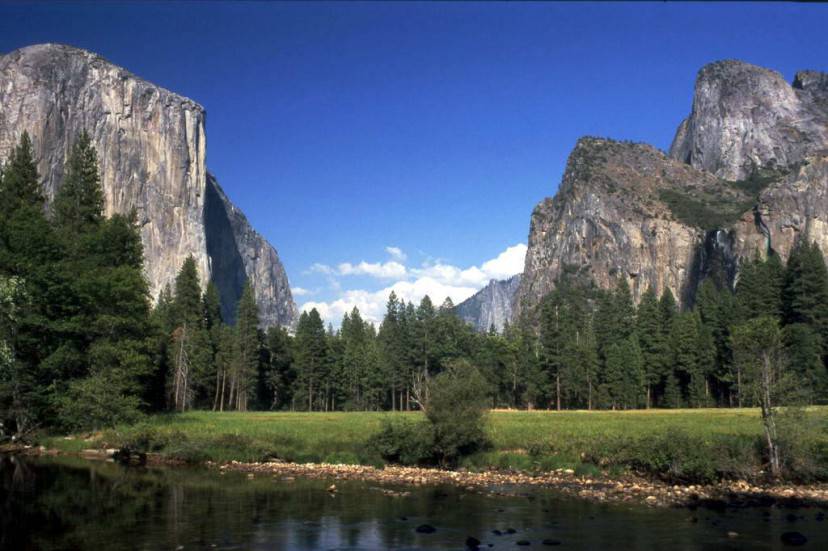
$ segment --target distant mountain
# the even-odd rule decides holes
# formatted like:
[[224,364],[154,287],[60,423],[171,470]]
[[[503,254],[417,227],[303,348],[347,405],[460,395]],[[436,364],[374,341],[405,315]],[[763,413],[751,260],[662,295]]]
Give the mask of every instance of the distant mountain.
[[700,281],[713,276],[722,284],[733,286],[743,259],[775,253],[785,260],[799,239],[816,240],[824,253],[828,252],[828,74],[811,71],[798,72],[791,85],[776,72],[737,61],[719,61],[699,70],[691,113],[679,126],[668,156],[649,145],[595,138],[580,138],[571,154],[556,196],[541,201],[532,214],[525,266],[515,303],[515,315],[535,307],[564,270],[574,270],[593,279],[600,288],[611,288],[619,278],[627,279],[636,301],[649,286],[659,293],[668,288],[684,306],[691,303]]
[[4,159],[25,130],[33,139],[45,196],[51,201],[62,181],[65,156],[78,132],[86,129],[97,149],[107,215],[137,211],[145,254],[145,269],[153,298],[173,280],[187,256],[194,255],[203,285],[212,279],[219,287],[224,317],[232,322],[245,280],[251,280],[264,326],[293,324],[297,312],[284,269],[274,248],[250,226],[246,218],[229,200],[206,167],[205,110],[191,100],[154,85],[88,51],[63,45],[43,44],[23,48],[0,57],[0,159]]
[[465,301],[456,306],[455,311],[460,318],[474,326],[478,331],[488,331],[493,325],[497,331],[502,331],[506,323],[512,319],[513,304],[522,276],[518,274],[506,280],[491,280],[487,286]]

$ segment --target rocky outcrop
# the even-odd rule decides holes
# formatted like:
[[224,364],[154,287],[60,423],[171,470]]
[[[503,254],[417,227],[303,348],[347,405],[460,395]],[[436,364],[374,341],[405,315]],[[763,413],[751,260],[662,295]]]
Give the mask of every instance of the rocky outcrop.
[[732,230],[735,237],[734,254],[741,258],[749,258],[757,255],[764,256],[771,249],[783,259],[787,259],[793,249],[801,239],[817,242],[824,254],[828,252],[828,153],[809,156],[798,164],[785,176],[771,185],[761,193],[755,210],[745,213]]
[[[46,196],[51,199],[62,181],[64,161],[75,135],[86,129],[97,148],[107,215],[136,210],[145,251],[145,268],[153,298],[166,284],[171,284],[188,254],[195,257],[203,285],[211,278],[221,282],[223,304],[229,314],[245,276],[251,279],[266,324],[291,324],[295,310],[286,277],[274,249],[252,230],[246,220],[207,176],[206,159],[205,111],[199,104],[152,84],[90,52],[63,45],[45,44],[27,47],[0,57],[0,158],[4,158],[24,130],[32,136]],[[223,205],[229,222],[222,229],[210,225],[222,216],[216,205]]]
[[619,278],[626,278],[636,299],[651,285],[659,294],[668,287],[678,299],[685,295],[683,284],[688,281],[700,244],[704,242],[706,233],[703,228],[677,218],[665,200],[665,191],[682,194],[688,192],[704,197],[722,187],[718,178],[671,159],[649,145],[618,142],[599,138],[581,138],[571,154],[557,194],[536,207],[532,215],[525,267],[516,303],[516,312],[538,304],[543,296],[553,289],[557,279],[565,270],[590,278],[601,288],[611,288]]
[[773,251],[785,260],[801,238],[813,239],[828,253],[828,75],[812,71],[799,72],[791,86],[777,73],[741,62],[723,61],[708,65],[699,72],[691,114],[679,127],[668,157],[650,146],[592,138],[580,139],[570,157],[556,197],[539,203],[532,215],[525,268],[514,311],[530,310],[550,290],[566,269],[592,278],[599,287],[610,289],[618,278],[627,278],[636,299],[650,285],[659,293],[668,288],[684,306],[691,304],[698,284],[707,277],[719,277],[719,284],[734,285],[742,260]]
[[521,275],[519,274],[505,280],[491,280],[488,285],[469,298],[458,305],[455,310],[456,314],[466,322],[472,325],[479,331],[487,331],[493,327],[500,333],[512,318],[513,312],[513,304],[520,285]]
[[729,180],[743,180],[758,168],[781,168],[788,167],[825,148],[828,141],[828,86],[825,74],[811,71],[799,72],[792,86],[777,72],[738,61],[719,61],[701,68],[697,78],[691,114],[679,127],[670,150],[671,157]]

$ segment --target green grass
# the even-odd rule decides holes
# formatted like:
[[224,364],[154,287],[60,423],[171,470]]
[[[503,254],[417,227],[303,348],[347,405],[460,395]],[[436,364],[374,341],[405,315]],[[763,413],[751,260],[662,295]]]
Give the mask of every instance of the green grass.
[[[380,464],[381,460],[364,445],[369,437],[380,429],[383,420],[398,417],[421,418],[420,413],[235,413],[189,412],[153,416],[137,426],[120,427],[84,438],[80,436],[67,440],[61,437],[44,438],[44,445],[67,451],[98,447],[118,447],[125,444],[137,445],[169,457],[192,461],[212,460],[217,461],[259,461],[274,457],[288,461]],[[471,468],[489,468],[529,470],[568,468],[589,472],[591,462],[602,462],[611,467],[614,453],[653,453],[634,447],[632,452],[623,445],[678,432],[702,442],[725,440],[755,440],[762,432],[758,409],[694,409],[689,410],[581,411],[550,412],[496,411],[488,415],[489,434],[493,444],[492,449],[466,459],[462,465]],[[810,408],[809,416],[823,425],[828,421],[828,407]]]

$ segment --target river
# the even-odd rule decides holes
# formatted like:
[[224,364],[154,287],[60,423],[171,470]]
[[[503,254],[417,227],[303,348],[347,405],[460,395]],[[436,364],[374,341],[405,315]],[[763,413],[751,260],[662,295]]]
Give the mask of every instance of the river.
[[[224,473],[198,468],[142,468],[71,458],[0,457],[0,550],[178,550],[221,549],[226,550],[385,549],[465,549],[470,537],[480,541],[480,549],[556,549],[635,550],[789,549],[782,541],[783,533],[797,531],[808,539],[803,549],[828,549],[828,521],[822,520],[828,511],[821,508],[776,508],[658,509],[645,506],[592,503],[534,488],[510,497],[482,494],[453,487],[394,487],[365,482],[336,482],[336,492],[329,492],[330,481],[262,477],[250,478],[242,473]],[[430,534],[416,531],[424,524],[434,528]]]

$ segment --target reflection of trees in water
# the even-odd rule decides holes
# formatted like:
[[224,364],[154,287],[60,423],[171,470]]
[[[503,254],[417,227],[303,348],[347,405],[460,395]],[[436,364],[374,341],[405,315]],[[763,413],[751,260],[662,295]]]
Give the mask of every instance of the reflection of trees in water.
[[[675,548],[700,549],[721,544],[722,534],[731,529],[757,541],[776,541],[787,522],[758,524],[759,512],[747,511],[739,522],[730,512],[720,525],[707,524],[704,518],[715,514],[589,504],[574,500],[549,497],[489,498],[453,489],[428,488],[412,489],[409,497],[390,497],[371,483],[337,483],[341,490],[332,497],[325,489],[329,482],[302,480],[288,483],[261,475],[252,480],[234,472],[223,476],[194,469],[145,469],[67,459],[29,462],[0,457],[0,550],[56,549],[174,549],[181,544],[186,549],[221,547],[272,549],[343,547],[385,548],[412,547],[426,543],[461,549],[467,535],[498,543],[491,530],[512,527],[537,544],[544,537],[558,538],[583,548],[614,548],[623,536],[624,546],[631,549]],[[413,533],[416,526],[425,523],[437,526],[437,533],[425,536]],[[820,539],[812,522],[807,535],[819,549]],[[697,524],[688,522],[689,513],[702,517]]]
[[488,533],[492,526],[482,524],[493,504],[485,499],[464,500],[458,492],[443,493],[440,489],[424,489],[404,498],[390,497],[370,483],[350,483],[334,496],[325,491],[326,481],[299,480],[288,483],[261,476],[252,481],[233,473],[222,476],[190,469],[143,469],[107,463],[61,460],[40,460],[29,465],[5,459],[1,471],[4,490],[1,549],[64,549],[68,548],[111,549],[136,547],[159,548],[227,546],[277,548],[314,548],[343,545],[384,548],[415,543],[414,526],[427,522],[443,527],[447,522],[463,525],[461,543],[467,535]]

